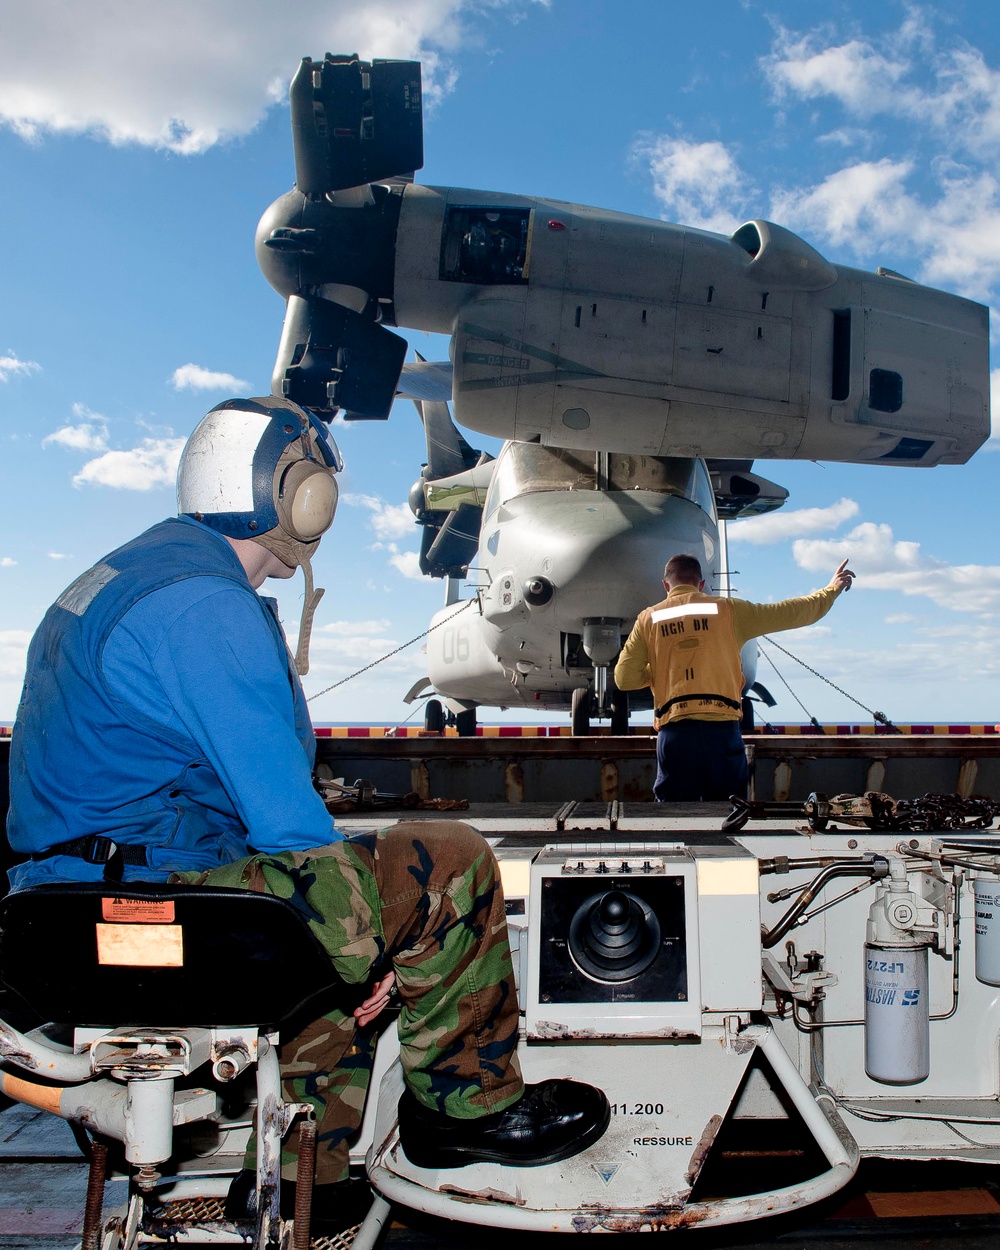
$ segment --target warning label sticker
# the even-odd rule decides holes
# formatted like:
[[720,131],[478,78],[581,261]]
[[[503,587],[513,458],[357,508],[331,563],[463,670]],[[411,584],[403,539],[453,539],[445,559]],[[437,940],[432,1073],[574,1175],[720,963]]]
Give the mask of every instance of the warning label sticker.
[[175,919],[175,904],[173,900],[105,898],[102,901],[102,916],[105,921],[123,923],[143,923],[158,924],[173,923]]

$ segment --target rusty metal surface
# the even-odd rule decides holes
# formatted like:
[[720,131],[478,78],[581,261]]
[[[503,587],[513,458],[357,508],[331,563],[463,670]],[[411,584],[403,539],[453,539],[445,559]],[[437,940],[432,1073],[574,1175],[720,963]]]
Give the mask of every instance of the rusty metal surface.
[[[648,758],[654,751],[653,735],[634,735],[629,737],[487,738],[317,738],[318,760],[332,763],[334,759],[374,758],[434,761],[445,757],[458,760],[501,759],[575,759],[616,760]],[[794,759],[824,756],[860,758],[1000,758],[1000,735],[790,735],[750,734],[743,740],[758,758]]]
[[[652,806],[652,787],[655,776],[654,738],[649,734],[625,737],[483,738],[318,738],[316,761],[349,783],[365,777],[381,792],[414,792],[422,799],[465,799],[471,803],[556,804],[573,799],[585,802],[622,802]],[[744,737],[751,770],[752,797],[765,800],[804,800],[812,790],[830,794],[884,790],[899,798],[914,798],[929,791],[1000,799],[1000,735],[777,735],[755,734]],[[5,777],[9,740],[0,739],[0,775]],[[11,861],[0,845],[0,870]],[[0,787],[0,816],[5,816],[5,792]]]
[[104,1194],[107,1166],[108,1147],[104,1141],[95,1137],[90,1142],[90,1160],[81,1239],[81,1250],[98,1250],[102,1223]]
[[[371,778],[380,790],[413,789],[425,798],[442,797],[511,804],[551,801],[651,803],[655,768],[654,740],[651,736],[597,737],[572,738],[319,738],[317,759],[337,776]],[[757,734],[745,736],[753,798],[778,800],[803,799],[813,790],[831,794],[880,789],[908,799],[931,790],[1000,799],[1000,735],[769,735]]]

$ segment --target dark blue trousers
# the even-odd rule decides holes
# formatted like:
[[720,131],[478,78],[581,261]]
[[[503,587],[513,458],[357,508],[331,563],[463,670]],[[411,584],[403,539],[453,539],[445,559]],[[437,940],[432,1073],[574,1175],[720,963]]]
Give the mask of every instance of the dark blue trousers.
[[657,777],[654,786],[654,798],[660,802],[727,800],[732,795],[746,797],[748,785],[748,768],[739,722],[735,720],[719,721],[686,719],[674,722],[660,729],[657,738]]

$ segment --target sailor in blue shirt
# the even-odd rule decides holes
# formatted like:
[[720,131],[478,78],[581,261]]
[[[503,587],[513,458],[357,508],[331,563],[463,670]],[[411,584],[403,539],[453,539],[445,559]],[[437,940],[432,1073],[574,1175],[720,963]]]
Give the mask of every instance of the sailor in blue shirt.
[[[315,605],[309,558],[334,517],[340,456],[324,424],[287,400],[230,400],[205,417],[186,447],[178,478],[179,517],[160,523],[106,557],[74,582],[48,611],[30,646],[24,690],[13,734],[8,838],[14,852],[30,857],[10,870],[13,888],[64,880],[165,880],[172,871],[211,868],[257,851],[307,850],[340,838],[311,780],[315,743],[302,689],[271,601],[255,593],[267,576],[290,577],[301,563],[307,574],[306,617]],[[299,637],[307,642],[310,621],[304,618]]]
[[[350,1206],[346,1145],[358,1128],[374,1051],[372,1034],[359,1034],[383,1009],[399,972],[406,1046],[421,1057],[409,1079],[462,1087],[463,1106],[443,1111],[429,1088],[402,1129],[409,1151],[436,1149],[434,1166],[487,1159],[519,1166],[553,1162],[586,1148],[606,1127],[611,1113],[603,1092],[561,1079],[525,1088],[516,1059],[517,1009],[496,862],[487,844],[468,826],[407,833],[405,825],[331,848],[340,838],[311,780],[316,747],[300,683],[317,593],[312,585],[310,557],[334,516],[340,455],[321,421],[287,400],[270,398],[222,403],[201,421],[184,448],[178,475],[178,517],[160,523],[95,564],[60,595],[33,637],[11,748],[10,845],[23,860],[10,871],[13,889],[60,881],[165,880],[174,872],[209,886],[232,865],[239,875],[276,873],[306,908],[315,885],[333,910],[311,912],[318,925],[340,945],[348,920],[352,937],[336,954],[335,966],[368,996],[357,1008],[336,1004],[283,1040],[279,1054],[288,1101],[312,1103],[321,1124],[312,1211],[333,1232]],[[289,653],[272,603],[255,593],[267,577],[290,577],[300,565],[307,579],[297,663]],[[250,1166],[235,1179],[226,1204],[232,1218],[244,1218],[256,1193],[257,1172]],[[294,1159],[286,1146],[282,1207],[294,1209]],[[435,959],[433,977],[408,968],[416,953]],[[476,1005],[468,1020],[452,1008],[457,996]],[[286,853],[313,851],[306,868]]]

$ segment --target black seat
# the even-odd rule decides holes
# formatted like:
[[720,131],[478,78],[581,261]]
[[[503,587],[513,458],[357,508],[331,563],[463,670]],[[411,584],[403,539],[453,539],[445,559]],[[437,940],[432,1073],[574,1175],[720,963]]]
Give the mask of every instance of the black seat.
[[[293,902],[237,889],[139,883],[117,886],[99,883],[33,887],[10,895],[0,903],[0,980],[45,1020],[82,1027],[165,1024],[174,1027],[253,1025],[272,1028],[317,994],[338,982],[333,966]],[[118,953],[124,937],[141,953]]]

